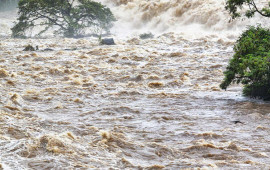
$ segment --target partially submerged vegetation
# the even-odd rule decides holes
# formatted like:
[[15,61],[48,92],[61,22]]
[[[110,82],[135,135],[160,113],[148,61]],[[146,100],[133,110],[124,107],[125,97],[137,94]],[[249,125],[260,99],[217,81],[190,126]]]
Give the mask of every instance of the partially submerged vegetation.
[[42,29],[37,35],[41,35],[50,29],[54,30],[55,34],[59,34],[68,37],[76,37],[85,35],[90,30],[90,32],[100,35],[104,32],[108,33],[114,22],[116,20],[110,9],[100,3],[89,0],[77,0],[79,1],[71,0],[20,0],[18,6],[19,10],[18,12],[19,16],[17,24],[12,28],[12,35],[15,37],[25,37],[30,30],[35,27],[38,27]]
[[265,29],[260,26],[256,27],[251,27],[242,34],[235,45],[234,48],[235,53],[229,64],[225,73],[225,78],[221,85],[220,85],[222,89],[226,89],[232,82],[241,83],[245,86],[243,91],[244,95],[249,96],[263,98],[270,98],[270,29]]
[[144,33],[139,35],[140,39],[149,39],[154,38],[154,36],[151,32],[149,33]]
[[[237,83],[241,83],[244,85],[243,94],[247,96],[266,99],[270,99],[270,30],[259,26],[256,27],[252,26],[247,29],[249,30],[244,31],[236,43],[234,47],[234,51],[235,53],[233,57],[230,61],[228,67],[224,73],[225,77],[223,81],[220,86],[222,89],[226,89],[233,82]],[[254,0],[227,0],[225,8],[229,11],[233,19],[242,16],[241,9],[243,9],[243,6],[249,6],[248,10],[244,11],[244,15],[248,18],[254,16],[255,13],[259,13],[261,15],[265,17],[270,17],[270,3],[266,6],[260,9],[259,9]]]

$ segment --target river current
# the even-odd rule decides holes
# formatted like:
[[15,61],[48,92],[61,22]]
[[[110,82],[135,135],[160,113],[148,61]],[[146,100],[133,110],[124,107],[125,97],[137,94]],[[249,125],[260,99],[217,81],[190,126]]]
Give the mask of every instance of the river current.
[[[226,92],[219,88],[226,67],[233,54],[233,45],[247,24],[259,22],[264,23],[268,20],[257,17],[252,20],[228,22],[228,15],[224,9],[224,2],[206,1],[158,1],[120,0],[108,1],[101,1],[111,7],[118,20],[112,31],[116,46],[99,45],[98,39],[91,37],[77,39],[56,37],[21,39],[11,38],[10,31],[16,16],[16,11],[0,12],[0,163],[0,169],[8,170],[37,169],[187,169],[270,169],[270,125],[270,102],[242,97],[242,85],[231,85]],[[140,40],[139,33],[152,32],[155,38]],[[39,47],[38,51],[28,52],[23,50],[28,44]]]

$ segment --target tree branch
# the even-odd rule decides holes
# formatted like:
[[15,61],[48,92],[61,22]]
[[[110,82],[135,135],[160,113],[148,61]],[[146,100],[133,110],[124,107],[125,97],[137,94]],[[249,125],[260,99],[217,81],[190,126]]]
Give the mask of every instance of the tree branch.
[[252,0],[251,3],[251,4],[254,8],[256,11],[257,12],[261,15],[265,17],[269,17],[270,15],[267,15],[265,14],[261,11],[260,11],[254,1],[255,0]]

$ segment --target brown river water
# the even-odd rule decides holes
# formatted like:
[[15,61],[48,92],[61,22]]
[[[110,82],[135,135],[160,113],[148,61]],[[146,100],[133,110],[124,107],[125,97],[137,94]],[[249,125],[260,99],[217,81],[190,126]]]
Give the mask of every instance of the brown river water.
[[[127,28],[136,26],[137,20],[120,30],[119,25],[114,28],[116,33],[114,37],[116,45],[112,46],[99,45],[97,38],[68,39],[64,38],[26,39],[10,39],[10,26],[14,20],[9,18],[11,12],[2,12],[0,16],[0,114],[0,170],[42,169],[167,169],[270,169],[270,163],[270,102],[242,97],[240,85],[232,85],[226,92],[218,88],[227,64],[233,53],[232,47],[239,34],[237,28],[244,28],[245,24],[234,23],[232,30],[223,28],[225,33],[221,35],[218,24],[203,25],[189,20],[192,24],[179,30],[173,31],[177,23],[165,31],[156,24],[155,38],[145,40],[141,40],[136,33],[124,32],[130,36],[121,35]],[[134,12],[138,9],[144,9],[141,14],[143,21],[150,10],[141,7],[147,3],[154,6],[152,1],[114,1],[105,1],[117,14],[118,24],[128,22],[119,16],[121,12]],[[171,16],[177,3],[186,11],[186,5],[176,1],[156,1],[157,4],[170,3],[162,6],[163,11],[159,19]],[[28,52],[22,50],[29,44],[40,47],[38,51]],[[145,27],[153,28],[155,18],[150,18]],[[196,6],[195,0],[192,5],[201,9],[200,4]],[[205,30],[201,32],[196,31],[197,27]],[[144,30],[138,26],[136,30],[140,32]],[[186,27],[195,29],[185,32]],[[54,51],[45,51],[47,47]],[[222,4],[216,4],[220,9]],[[226,23],[227,28],[232,23]]]

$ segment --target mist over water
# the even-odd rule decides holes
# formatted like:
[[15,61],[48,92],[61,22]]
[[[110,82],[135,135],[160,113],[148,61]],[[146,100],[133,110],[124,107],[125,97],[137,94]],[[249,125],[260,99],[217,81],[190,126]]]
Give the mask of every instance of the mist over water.
[[[269,26],[269,20],[256,16],[252,19],[229,21],[230,17],[224,9],[225,1],[205,0],[98,0],[111,8],[117,19],[112,32],[116,45],[110,46],[100,45],[97,38],[89,37],[77,39],[52,36],[50,31],[43,39],[34,38],[24,39],[12,39],[10,29],[16,20],[16,9],[0,10],[0,170],[43,169],[185,169],[270,169],[270,151],[268,147],[270,140],[270,106],[268,102],[243,97],[241,93],[242,87],[235,84],[223,92],[218,86],[223,78],[223,72],[233,54],[233,45],[240,33],[249,25],[260,23],[264,26]],[[137,35],[152,32],[156,37],[143,40]],[[30,52],[22,50],[28,45],[38,46],[39,50]]]
[[15,20],[16,20],[17,6],[18,1],[16,0],[5,0],[7,1],[1,0],[0,3],[0,36],[10,36],[11,34],[11,30],[10,30],[14,24]]
[[[111,7],[118,20],[115,25],[114,30],[116,34],[122,34],[127,35],[135,32],[140,33],[148,32],[159,33],[169,32],[182,33],[193,38],[199,37],[211,34],[214,34],[226,37],[238,35],[248,25],[253,25],[260,24],[269,26],[269,22],[261,16],[257,16],[252,19],[247,19],[243,20],[239,19],[230,22],[230,17],[227,11],[225,11],[225,0],[218,0],[220,1],[212,0],[201,1],[193,0],[150,0],[146,1],[142,0],[115,0],[111,1],[107,0],[98,0],[101,2]],[[260,1],[260,3],[267,2],[267,1]]]
[[[270,24],[266,18],[257,15],[251,19],[238,19],[231,21],[228,13],[225,9],[225,0],[221,0],[217,1],[213,0],[200,1],[194,0],[151,0],[147,1],[141,0],[96,0],[110,7],[118,21],[115,24],[112,33],[118,36],[130,36],[143,33],[151,32],[156,34],[160,34],[168,32],[181,33],[190,38],[199,38],[208,35],[217,35],[226,38],[235,38],[249,25],[253,25],[260,24],[269,27]],[[4,29],[1,34],[3,35],[6,30],[6,34],[10,35],[10,31],[6,28],[13,26],[12,25],[16,19],[16,1],[12,1],[12,3],[6,6],[1,10],[0,8],[0,16],[2,21],[0,27]],[[267,0],[258,2],[262,4],[266,4]]]
[[13,10],[17,7],[18,1],[19,0],[1,0],[0,3],[0,11],[6,11]]

